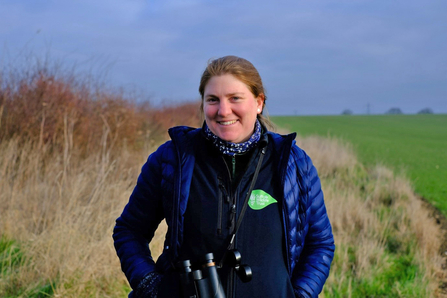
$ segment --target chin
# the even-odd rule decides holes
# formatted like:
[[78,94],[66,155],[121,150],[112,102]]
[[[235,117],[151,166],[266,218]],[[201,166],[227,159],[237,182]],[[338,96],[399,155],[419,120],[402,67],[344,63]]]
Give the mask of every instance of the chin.
[[237,139],[237,137],[227,134],[216,134],[219,138],[227,142],[230,142],[235,143]]
[[219,138],[227,142],[235,143],[235,139],[233,138],[226,137],[222,136],[219,136]]

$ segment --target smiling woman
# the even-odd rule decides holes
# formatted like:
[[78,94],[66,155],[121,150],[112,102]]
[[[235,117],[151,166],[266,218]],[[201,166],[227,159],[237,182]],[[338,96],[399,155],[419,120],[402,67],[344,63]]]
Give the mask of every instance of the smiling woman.
[[[255,67],[247,60],[233,56],[226,56],[209,62],[202,76],[199,89],[205,120],[202,128],[174,127],[169,130],[171,139],[150,156],[143,168],[135,188],[121,216],[117,219],[113,237],[122,268],[133,289],[130,297],[280,297],[317,297],[327,279],[335,248],[331,225],[327,215],[319,178],[310,158],[294,143],[295,134],[281,135],[267,131],[267,121],[262,115],[266,99],[262,81]],[[148,247],[159,224],[165,218],[168,227],[163,252],[155,263]]]
[[210,79],[205,89],[203,108],[206,122],[211,131],[220,138],[225,141],[235,143],[246,142],[253,133],[253,129],[257,118],[256,116],[261,113],[264,102],[264,97],[261,93],[256,99],[246,85],[231,74],[225,74],[220,76],[215,76]]

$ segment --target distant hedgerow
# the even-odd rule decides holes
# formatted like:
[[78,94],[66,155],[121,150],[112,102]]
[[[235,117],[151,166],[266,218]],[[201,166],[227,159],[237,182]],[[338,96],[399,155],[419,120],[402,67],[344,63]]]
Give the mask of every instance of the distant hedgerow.
[[113,151],[115,147],[125,146],[129,149],[141,149],[146,142],[160,140],[166,137],[166,131],[170,126],[181,125],[199,126],[199,102],[188,102],[174,106],[155,107],[146,100],[132,98],[121,91],[112,91],[102,86],[83,81],[72,74],[61,74],[56,68],[52,69],[45,66],[37,66],[31,70],[17,71],[3,70],[0,74],[0,141],[5,141],[13,138],[17,138],[24,142],[32,141],[41,147],[46,146],[54,150],[61,150],[67,146],[75,146],[83,155],[92,150],[99,150],[105,146]]

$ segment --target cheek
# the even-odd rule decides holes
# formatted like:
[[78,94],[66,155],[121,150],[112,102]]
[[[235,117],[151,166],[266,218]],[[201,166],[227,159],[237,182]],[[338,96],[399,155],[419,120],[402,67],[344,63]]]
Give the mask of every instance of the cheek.
[[214,113],[215,115],[215,108],[212,107],[214,106],[209,106],[205,105],[203,108],[203,112],[206,118],[209,118],[213,116]]
[[255,121],[255,120],[257,116],[257,106],[253,105],[248,107],[246,107],[242,112],[241,110],[241,114],[245,115],[245,118],[251,120]]

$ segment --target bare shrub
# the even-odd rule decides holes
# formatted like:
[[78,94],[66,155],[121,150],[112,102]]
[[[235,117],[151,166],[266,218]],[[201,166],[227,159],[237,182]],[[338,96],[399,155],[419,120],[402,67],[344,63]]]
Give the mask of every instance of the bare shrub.
[[181,105],[173,106],[166,106],[159,108],[149,115],[152,120],[153,126],[157,133],[157,135],[161,135],[168,138],[167,130],[172,127],[180,124],[193,127],[196,127],[200,125],[201,113],[199,109],[200,105],[200,101],[185,103]]
[[159,142],[166,138],[165,132],[169,127],[180,124],[194,126],[200,125],[200,117],[198,113],[199,103],[195,102],[184,103],[176,106],[168,106],[160,108],[155,108],[148,102],[131,97],[119,90],[109,90],[98,84],[83,81],[73,74],[62,75],[56,70],[43,65],[26,71],[10,73],[0,73],[0,140],[4,141],[14,138],[21,142],[27,142],[31,141],[41,146],[49,144],[51,151],[60,151],[67,147],[64,142],[68,141],[70,146],[76,145],[76,153],[86,157],[88,152],[101,150],[105,141],[109,148],[116,148],[118,152],[123,146],[131,150],[140,150],[149,142]]

